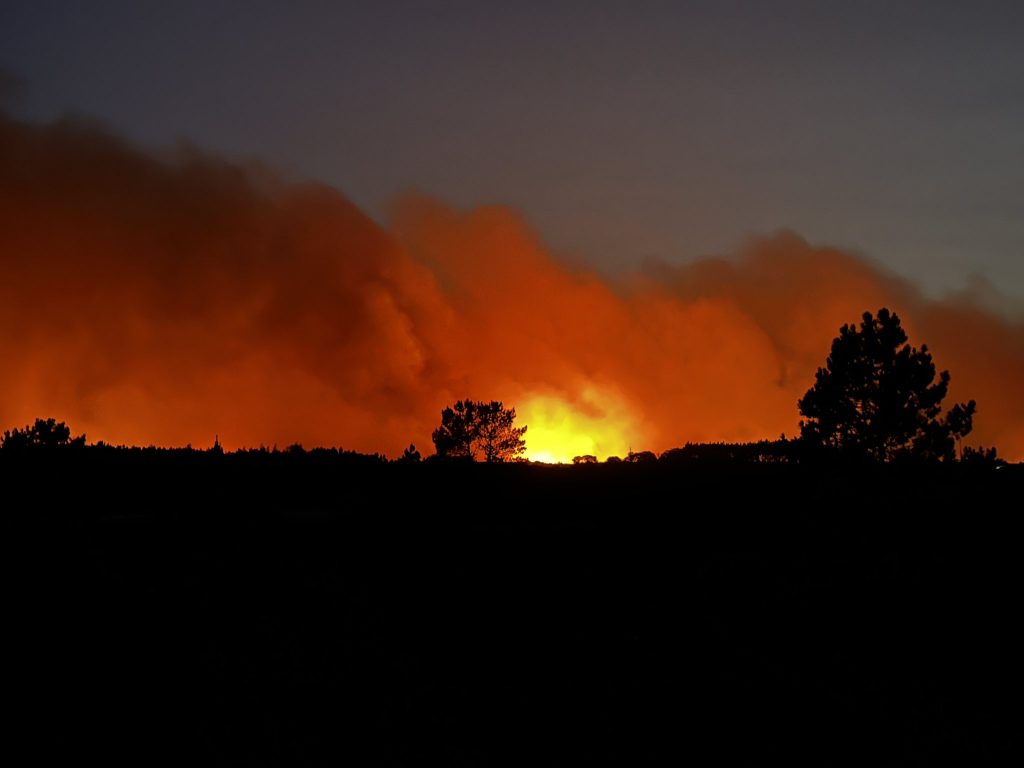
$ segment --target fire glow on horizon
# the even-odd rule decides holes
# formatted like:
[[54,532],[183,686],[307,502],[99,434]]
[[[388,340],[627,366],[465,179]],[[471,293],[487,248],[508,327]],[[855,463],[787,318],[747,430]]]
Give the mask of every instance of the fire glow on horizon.
[[573,404],[559,398],[540,395],[529,398],[521,410],[521,421],[529,427],[525,436],[527,443],[525,457],[531,461],[550,463],[570,463],[575,456],[591,455],[602,461],[610,456],[623,456],[629,451],[630,435],[639,433],[639,427],[618,398],[607,392],[600,392],[591,388],[583,391],[580,402]]
[[0,117],[0,318],[7,330],[0,338],[0,428],[23,425],[39,416],[60,418],[93,440],[131,444],[208,445],[217,433],[226,448],[278,444],[329,445],[396,456],[411,440],[426,454],[442,408],[463,397],[503,400],[527,427],[527,457],[567,462],[577,455],[623,455],[631,448],[660,451],[692,441],[747,441],[796,434],[797,400],[810,385],[839,326],[886,305],[899,312],[913,344],[927,343],[939,368],[952,371],[949,403],[973,397],[980,407],[970,443],[994,444],[1011,460],[1024,455],[1024,328],[969,300],[929,301],[913,286],[842,250],[814,246],[789,233],[752,241],[737,254],[679,265],[659,264],[614,282],[552,258],[515,212],[494,206],[462,213],[425,197],[397,204],[388,227],[379,226],[331,188],[287,183],[192,151],[171,160],[154,157],[104,132],[70,122],[36,127]]

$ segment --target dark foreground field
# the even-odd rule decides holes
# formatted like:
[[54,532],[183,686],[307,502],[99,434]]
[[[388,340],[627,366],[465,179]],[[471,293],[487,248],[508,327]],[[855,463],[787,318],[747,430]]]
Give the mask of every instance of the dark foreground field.
[[18,713],[7,721],[39,763],[96,757],[105,762],[250,765],[668,765],[849,765],[1004,764],[1017,746],[1020,683],[1021,467],[968,471],[840,471],[791,466],[584,466],[572,468],[403,465],[277,457],[76,455],[0,460],[9,575],[5,616],[7,697]]

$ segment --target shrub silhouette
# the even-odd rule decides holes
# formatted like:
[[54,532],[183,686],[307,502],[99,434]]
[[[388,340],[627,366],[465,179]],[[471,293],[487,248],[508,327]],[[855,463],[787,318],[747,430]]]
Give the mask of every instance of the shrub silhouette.
[[971,432],[976,403],[956,404],[945,416],[941,416],[941,403],[947,393],[950,376],[948,371],[942,371],[936,381],[936,370],[926,344],[919,349],[911,346],[896,314],[883,307],[875,317],[869,312],[864,313],[860,327],[845,324],[833,342],[825,367],[818,369],[815,383],[798,403],[799,411],[807,420],[800,423],[801,437],[808,448],[826,450],[848,458],[887,461],[904,458],[932,461],[954,459],[954,442]]
[[416,448],[414,444],[411,443],[403,452],[403,456],[398,460],[407,463],[417,463],[421,461],[421,454]]
[[79,447],[85,445],[86,438],[84,434],[72,438],[70,428],[63,422],[57,422],[54,418],[45,419],[37,418],[33,425],[28,425],[22,429],[16,429],[5,431],[0,442],[0,448],[7,450],[18,450],[61,447],[68,446]]
[[1007,463],[997,456],[997,451],[995,447],[985,448],[983,445],[976,448],[968,447],[963,450],[961,460],[966,464],[981,466],[994,467],[1002,466]]
[[630,451],[624,461],[628,463],[647,464],[657,462],[657,455],[651,451],[647,450],[636,452]]
[[474,460],[480,458],[489,463],[503,462],[518,459],[525,448],[524,436],[527,426],[515,427],[513,423],[516,417],[515,409],[506,409],[500,401],[483,402],[464,399],[442,411],[442,421],[440,427],[433,432],[432,437],[437,455],[444,458],[462,458]]

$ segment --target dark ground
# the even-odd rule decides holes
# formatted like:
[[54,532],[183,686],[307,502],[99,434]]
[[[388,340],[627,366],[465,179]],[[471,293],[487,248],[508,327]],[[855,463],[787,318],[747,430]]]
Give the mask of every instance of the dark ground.
[[306,458],[64,453],[59,456],[0,458],[8,575],[6,690],[18,714],[7,723],[41,764],[95,756],[105,762],[252,765],[635,765],[850,765],[1007,764],[1019,748],[1020,619],[1022,467],[968,471],[814,469],[797,466],[589,466],[571,467],[402,465]]

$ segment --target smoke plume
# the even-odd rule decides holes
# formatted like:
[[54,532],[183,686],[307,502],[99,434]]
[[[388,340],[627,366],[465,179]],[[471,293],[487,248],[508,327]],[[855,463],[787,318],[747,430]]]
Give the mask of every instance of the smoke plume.
[[444,406],[459,398],[500,399],[517,408],[534,456],[562,459],[573,453],[622,453],[630,448],[661,450],[690,441],[751,440],[797,432],[797,400],[810,385],[840,325],[885,305],[900,313],[913,344],[928,343],[938,366],[953,374],[949,403],[974,397],[980,406],[971,443],[995,444],[1010,458],[1024,457],[1024,327],[968,299],[931,301],[912,285],[841,249],[815,247],[791,233],[754,240],[736,254],[680,265],[656,264],[615,282],[555,260],[516,213],[497,206],[459,212],[430,199],[406,199],[383,228],[326,185],[288,183],[263,169],[243,167],[187,148],[165,156],[143,151],[93,126],[70,120],[39,127],[0,117],[0,426],[19,426],[38,416],[55,416],[95,439],[131,444],[209,445],[217,433],[226,447],[303,443],[396,454],[411,441],[424,448]]

